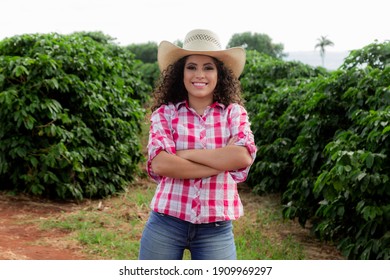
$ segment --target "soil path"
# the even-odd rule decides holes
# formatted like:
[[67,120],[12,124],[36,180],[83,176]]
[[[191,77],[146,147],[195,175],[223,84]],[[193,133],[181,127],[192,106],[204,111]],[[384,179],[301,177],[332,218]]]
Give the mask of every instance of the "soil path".
[[80,248],[68,244],[68,242],[64,243],[60,240],[68,233],[57,230],[41,230],[34,221],[46,218],[53,214],[72,211],[76,208],[76,204],[66,203],[56,203],[33,199],[21,196],[13,197],[7,196],[0,193],[0,260],[76,260],[85,258],[80,252]]

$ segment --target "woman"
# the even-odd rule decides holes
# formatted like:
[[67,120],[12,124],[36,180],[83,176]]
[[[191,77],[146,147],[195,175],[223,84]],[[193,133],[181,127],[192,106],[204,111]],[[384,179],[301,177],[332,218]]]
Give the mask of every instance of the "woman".
[[155,103],[152,109],[151,124],[149,136],[147,171],[158,184],[156,191],[151,203],[152,210],[142,236],[139,259],[182,259],[184,250],[189,249],[192,259],[237,259],[231,222],[243,215],[243,208],[237,190],[237,184],[245,180],[256,153],[256,149],[246,111],[242,105],[241,88],[238,79],[245,65],[245,52],[243,48],[222,49],[217,35],[211,31],[198,29],[187,33],[182,49],[165,40],[158,47],[158,62],[162,73],[160,81],[154,92]]

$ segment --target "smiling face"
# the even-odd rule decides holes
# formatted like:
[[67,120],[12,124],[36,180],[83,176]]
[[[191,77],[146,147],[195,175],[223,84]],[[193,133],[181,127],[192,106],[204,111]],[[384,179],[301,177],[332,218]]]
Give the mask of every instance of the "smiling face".
[[187,57],[186,62],[184,68],[184,76],[183,81],[186,89],[188,93],[188,97],[190,106],[194,108],[204,106],[203,110],[207,106],[211,105],[213,101],[213,93],[217,83],[218,72],[214,59],[208,56],[200,55],[192,55]]

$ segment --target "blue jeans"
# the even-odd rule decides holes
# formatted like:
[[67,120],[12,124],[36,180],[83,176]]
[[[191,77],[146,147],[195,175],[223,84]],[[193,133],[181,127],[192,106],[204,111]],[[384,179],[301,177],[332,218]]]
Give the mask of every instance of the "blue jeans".
[[206,224],[193,224],[174,217],[162,214],[152,211],[144,229],[141,241],[139,260],[179,260],[183,258],[184,249],[188,249],[191,253],[191,259],[196,260],[209,260],[236,259],[236,247],[235,247],[232,222],[228,221],[218,222]]

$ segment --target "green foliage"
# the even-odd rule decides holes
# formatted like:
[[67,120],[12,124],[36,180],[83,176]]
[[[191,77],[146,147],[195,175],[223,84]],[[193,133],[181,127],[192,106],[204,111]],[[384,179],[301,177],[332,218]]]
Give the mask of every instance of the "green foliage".
[[227,45],[227,48],[235,47],[240,46],[244,46],[248,50],[255,50],[261,53],[268,55],[272,57],[279,58],[286,56],[283,52],[284,47],[283,44],[277,44],[273,43],[271,38],[266,34],[253,33],[249,32],[243,32],[245,33],[234,34],[229,41]]
[[253,51],[248,53],[247,64],[241,79],[242,86],[245,90],[246,106],[251,117],[252,127],[258,149],[257,158],[252,168],[247,182],[253,187],[255,192],[259,193],[284,191],[293,171],[292,162],[292,157],[289,151],[293,144],[293,140],[297,137],[299,132],[296,128],[303,119],[299,113],[292,112],[288,113],[286,110],[300,106],[300,100],[305,92],[305,85],[317,76],[326,74],[322,68],[315,69],[298,62],[287,62]]
[[142,75],[142,81],[149,85],[153,87],[155,86],[160,75],[160,71],[157,62],[157,52],[158,48],[157,43],[153,42],[149,42],[144,44],[132,44],[125,47],[126,49],[134,54],[136,59],[140,60],[140,63],[137,63],[135,67]]
[[153,87],[156,86],[158,80],[160,76],[160,70],[158,65],[157,62],[151,63],[144,63],[140,62],[142,63],[137,63],[135,67],[141,74],[142,72],[142,76],[141,78],[143,82]]
[[147,42],[149,43],[139,44],[133,44],[129,45],[125,48],[134,54],[136,59],[138,59],[145,63],[153,63],[157,62],[157,50],[158,48],[157,43],[153,42]]
[[390,44],[386,42],[382,44],[374,43],[360,50],[353,51],[340,69],[331,73],[324,73],[319,69],[306,69],[302,64],[289,68],[287,63],[282,67],[283,62],[261,58],[249,59],[242,81],[246,94],[247,104],[258,149],[257,157],[248,179],[256,192],[281,191],[285,217],[292,219],[297,218],[303,227],[309,221],[318,237],[335,241],[346,257],[353,259],[390,259],[390,190],[389,175],[390,163],[389,159],[390,147],[388,136],[390,132],[390,50]]
[[362,68],[360,67],[370,66],[382,70],[390,65],[390,41],[387,41],[382,44],[376,42],[367,46],[364,48],[356,50],[353,50],[350,54],[345,60],[341,68],[346,70],[356,68],[354,67]]
[[0,41],[0,144],[0,174],[1,188],[14,189],[40,195],[47,195],[64,198],[78,198],[107,195],[125,187],[138,171],[138,163],[142,158],[139,139],[140,127],[144,114],[141,104],[147,100],[146,92],[151,89],[141,81],[138,73],[134,69],[134,56],[123,48],[111,43],[111,38],[99,33],[76,33],[71,35],[47,34],[37,34],[17,36]]
[[[380,65],[374,69],[368,61],[368,65],[365,69],[348,68],[346,74],[357,77],[355,84],[348,88],[341,97],[347,106],[346,117],[351,123],[348,129],[339,131],[335,136],[326,146],[324,151],[327,155],[327,159],[315,184],[314,193],[322,199],[316,214],[322,220],[315,224],[315,231],[323,238],[336,238],[340,240],[339,246],[343,253],[351,258],[372,259],[390,259],[390,183],[389,179],[390,161],[388,157],[390,150],[389,134],[390,130],[390,68]],[[369,51],[374,46],[370,45],[362,51]],[[385,61],[385,57],[379,55],[378,60]]]

